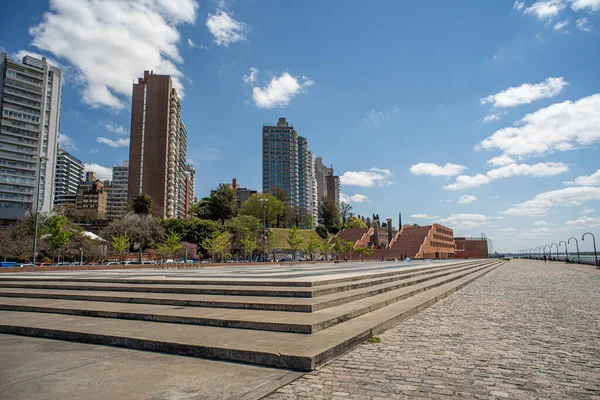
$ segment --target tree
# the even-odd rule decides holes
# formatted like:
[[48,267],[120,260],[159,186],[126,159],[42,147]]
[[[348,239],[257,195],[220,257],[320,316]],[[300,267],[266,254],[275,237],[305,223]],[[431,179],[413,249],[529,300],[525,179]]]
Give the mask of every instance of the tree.
[[369,228],[373,227],[372,226],[371,219],[368,217],[367,216],[365,223],[365,225]]
[[[271,254],[275,249],[275,236],[272,231],[267,231],[266,233],[266,237],[263,237],[263,250],[265,254]],[[275,258],[275,254],[273,254],[273,259]]]
[[364,255],[367,248],[363,247],[358,247],[354,249],[354,252],[359,255],[361,262],[363,259],[363,255]]
[[132,211],[136,214],[143,215],[147,215],[152,212],[153,200],[148,194],[144,193],[140,193],[133,197],[131,201],[131,207]]
[[130,213],[123,218],[114,220],[101,232],[100,236],[106,238],[125,235],[129,236],[131,243],[139,243],[142,250],[156,247],[162,240],[164,236],[165,230],[158,220],[150,214],[146,215]]
[[328,232],[327,228],[321,225],[320,225],[316,227],[315,230],[319,236],[323,239],[327,239],[328,237]]
[[279,228],[281,223],[287,219],[287,215],[289,211],[286,205],[288,204],[289,200],[286,192],[282,188],[278,187],[271,188],[271,194],[285,205],[282,211],[281,209],[281,214],[278,215],[276,219],[276,227]]
[[319,224],[326,227],[330,233],[338,233],[340,226],[340,218],[338,209],[336,203],[332,200],[324,196],[318,210]]
[[166,254],[172,256],[182,248],[181,239],[181,235],[172,231],[170,231],[166,234],[165,239],[163,244],[159,245],[159,253],[166,250]]
[[210,216],[209,205],[209,197],[204,197],[198,202],[190,207],[188,211],[189,215],[194,218],[198,218],[204,220],[211,220]]
[[323,240],[320,243],[319,249],[321,252],[325,257],[325,261],[327,261],[329,258],[329,254],[331,250],[331,246],[327,239]]
[[334,243],[334,244],[333,248],[339,260],[339,255],[342,254],[347,253],[351,253],[352,250],[354,246],[353,242],[346,241],[343,239],[339,237],[337,237]]
[[120,254],[120,260],[123,261],[123,253],[130,248],[130,237],[127,235],[122,235],[120,236],[113,236],[111,239],[111,245],[114,250]]
[[175,232],[181,235],[182,240],[196,245],[200,249],[202,258],[205,258],[209,256],[202,247],[204,240],[211,237],[216,232],[220,232],[221,230],[216,221],[193,218],[191,219],[171,219],[161,220],[160,223],[164,228],[166,230]]
[[349,241],[344,241],[344,242],[342,245],[342,249],[341,249],[343,253],[347,253],[348,255],[348,257],[351,261],[352,252],[354,247],[354,243]]
[[220,260],[223,259],[226,248],[230,245],[230,240],[228,232],[215,232],[211,237],[204,240],[203,245],[204,249],[210,254],[213,262],[217,259],[217,255],[220,255]]
[[302,223],[302,226],[304,222],[309,215],[304,207],[294,206],[292,207],[288,207],[286,213],[285,227],[294,227],[299,228]]
[[262,222],[252,216],[243,215],[229,219],[225,224],[225,228],[231,236],[232,251],[244,254],[243,246],[243,240],[250,238],[255,241],[259,238],[262,231]]
[[236,193],[229,184],[219,184],[217,190],[211,192],[208,202],[208,211],[211,219],[221,222],[221,225],[224,225],[226,220],[237,215],[238,211],[237,206]]
[[[248,254],[252,255],[252,254],[257,247],[256,240],[256,236],[252,234],[249,230],[246,230],[241,240],[241,249],[244,255],[244,257],[245,261],[248,257]],[[251,257],[249,261],[252,261]]]
[[303,241],[303,239],[299,236],[297,227],[292,227],[288,233],[287,243],[288,243],[293,253],[293,260],[295,261],[297,249]]
[[305,252],[309,254],[310,256],[310,260],[313,261],[313,257],[314,253],[319,247],[320,243],[318,239],[316,237],[312,236],[311,236],[305,248]]
[[184,249],[185,251],[184,252],[186,260],[190,257],[195,259],[198,255],[198,247],[196,244],[185,241],[181,243],[183,251]]
[[342,222],[344,226],[347,222],[348,218],[352,217],[353,216],[352,207],[349,203],[342,202],[340,203],[339,212]]
[[49,239],[49,243],[53,253],[60,252],[69,242],[70,238],[70,234],[66,227],[68,223],[67,218],[61,215],[55,215],[50,217],[48,221],[48,231],[50,235]]
[[279,216],[283,214],[285,206],[284,203],[271,194],[265,193],[259,194],[255,193],[243,203],[240,212],[242,214],[252,216],[258,219],[262,222],[263,220],[263,215],[268,227],[269,226],[275,225]]
[[25,261],[31,258],[31,254],[33,243],[33,232],[31,227],[30,218],[27,217],[13,224],[3,227],[0,231],[0,248],[3,256],[14,259],[18,261]]
[[347,219],[347,220],[345,224],[345,228],[347,229],[360,228],[366,229],[368,227],[367,226],[363,221],[356,217],[352,216]]

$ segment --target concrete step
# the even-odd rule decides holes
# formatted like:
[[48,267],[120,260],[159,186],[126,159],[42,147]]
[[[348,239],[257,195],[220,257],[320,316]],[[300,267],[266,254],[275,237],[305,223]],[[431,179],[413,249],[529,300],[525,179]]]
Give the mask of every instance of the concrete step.
[[498,267],[499,263],[491,263],[485,267],[465,276],[360,316],[309,335],[305,334],[165,323],[42,313],[11,311],[0,311],[0,332],[4,333],[100,344],[153,351],[234,361],[308,371],[341,354],[367,338],[384,330],[454,292],[474,280]]
[[240,309],[281,311],[294,312],[312,312],[336,306],[357,300],[443,276],[484,265],[490,261],[481,261],[477,263],[470,263],[456,268],[439,270],[435,273],[417,276],[412,278],[351,290],[338,292],[313,298],[272,297],[213,295],[157,293],[147,294],[135,292],[129,292],[50,290],[7,288],[0,288],[0,296],[7,297],[50,299],[149,304],[183,307],[235,308]]
[[44,299],[18,298],[0,297],[0,310],[51,313],[109,318],[125,319],[223,327],[299,333],[313,333],[367,313],[433,288],[477,272],[490,265],[470,267],[453,273],[363,298],[353,302],[349,302],[312,313],[299,313],[276,311],[252,310],[236,310],[220,308],[176,307],[160,305],[134,304],[61,300],[51,301]]
[[359,277],[362,279],[346,280],[322,284],[323,282],[316,286],[302,287],[293,285],[300,282],[290,282],[291,286],[276,285],[272,286],[254,285],[233,285],[227,281],[217,284],[213,281],[211,285],[204,280],[194,284],[173,283],[165,280],[161,283],[117,282],[107,283],[102,281],[82,280],[70,280],[46,279],[0,280],[0,288],[17,288],[55,290],[78,290],[112,292],[116,291],[150,293],[202,294],[240,296],[305,297],[317,297],[333,293],[340,292],[391,282],[407,279],[418,276],[433,274],[439,271],[446,271],[480,263],[482,261],[459,263],[437,267],[413,268],[392,272],[383,273],[377,276]]

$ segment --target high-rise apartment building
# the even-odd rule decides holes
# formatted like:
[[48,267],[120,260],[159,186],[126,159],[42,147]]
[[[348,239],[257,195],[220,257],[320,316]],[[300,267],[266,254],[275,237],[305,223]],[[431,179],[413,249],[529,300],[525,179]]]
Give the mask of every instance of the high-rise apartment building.
[[107,196],[106,192],[104,190],[104,183],[96,178],[96,172],[86,172],[85,176],[85,180],[80,183],[77,194],[76,203],[76,208],[79,210],[91,210],[96,211],[99,217],[101,218],[106,216]]
[[176,91],[172,86],[171,76],[165,75],[157,75],[150,71],[144,71],[144,77],[139,79],[133,86],[129,167],[128,197],[131,198],[141,193],[146,193],[153,198],[153,214],[161,218],[185,218],[187,214],[186,187],[187,166],[186,162],[187,140],[187,132],[181,116],[181,103]]
[[313,174],[312,176],[313,168],[312,166],[313,160],[312,152],[308,150],[308,141],[305,137],[298,136],[298,154],[299,198],[299,207],[305,210],[308,214],[312,215],[311,197]]
[[340,180],[339,176],[332,175],[328,175],[326,179],[327,179],[327,197],[333,201],[340,208]]
[[252,195],[257,193],[257,191],[246,188],[242,188],[237,182],[237,178],[233,178],[231,186],[234,191],[235,190],[237,207],[241,208],[244,202],[248,200]]
[[[48,64],[45,58],[40,59],[26,55],[21,62],[11,59],[4,51],[0,54],[0,219],[18,219],[31,210],[49,211],[53,208],[56,161],[58,146],[62,83],[62,70]],[[35,206],[36,198],[38,207]]]
[[187,213],[190,207],[196,203],[195,198],[195,180],[196,170],[192,165],[188,164],[186,167],[186,203],[185,207],[186,211],[186,218],[190,216]]
[[297,131],[287,122],[285,118],[279,118],[277,125],[264,125],[262,131],[263,167],[263,192],[268,193],[274,193],[276,188],[280,188],[286,195],[288,199],[288,206],[293,207],[298,207],[300,203],[299,163],[298,148],[299,139]]
[[123,218],[127,212],[128,206],[128,191],[129,169],[129,160],[125,160],[122,165],[113,165],[113,169],[112,180],[109,185],[105,185],[105,190],[107,193],[107,215],[109,219]]
[[54,208],[70,204],[75,205],[78,187],[84,176],[84,167],[82,162],[66,151],[59,148],[57,155],[56,168],[54,180],[55,180]]
[[323,164],[321,156],[315,158],[314,168],[315,174],[315,178],[317,182],[317,197],[319,202],[321,202],[322,198],[327,196],[327,189],[326,170],[330,170]]

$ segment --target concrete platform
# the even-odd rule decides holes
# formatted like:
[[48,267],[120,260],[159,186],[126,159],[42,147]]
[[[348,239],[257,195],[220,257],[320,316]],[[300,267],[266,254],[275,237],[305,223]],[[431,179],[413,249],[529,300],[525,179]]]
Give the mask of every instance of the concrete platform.
[[[182,277],[178,272],[167,273],[169,279],[160,279],[156,272],[142,277],[139,270],[121,274],[111,271],[91,277],[78,272],[37,276],[10,276],[0,282],[0,332],[5,333],[125,347],[130,348],[235,361],[308,371],[377,333],[445,297],[482,275],[504,263],[496,260],[465,260],[452,262],[411,265],[407,263],[364,263],[309,266],[305,269],[279,270],[275,267],[253,268],[256,275],[246,276],[250,269],[238,268],[231,271],[209,271],[210,279],[201,271],[185,271]],[[231,280],[223,280],[228,273]]]

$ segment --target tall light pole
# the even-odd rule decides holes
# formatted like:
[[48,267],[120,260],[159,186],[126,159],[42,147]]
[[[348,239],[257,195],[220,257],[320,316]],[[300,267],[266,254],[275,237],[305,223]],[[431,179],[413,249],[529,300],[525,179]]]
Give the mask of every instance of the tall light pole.
[[557,250],[557,261],[559,261],[559,248],[558,244],[554,243],[553,242],[550,246],[550,257],[551,255],[552,245],[555,245]]
[[[34,159],[38,159],[37,184],[35,202],[35,213],[34,236],[33,243],[32,264],[35,264],[36,260],[37,244],[38,229],[39,213],[39,209],[40,203],[39,199],[40,195],[41,171],[42,161],[46,161],[49,159],[46,157],[34,156]],[[43,205],[43,199],[42,202]]]
[[261,196],[259,200],[263,206],[263,261],[266,261],[266,242],[267,238],[266,229],[266,206],[269,199],[264,197],[264,194],[261,194]]
[[596,247],[595,236],[590,232],[586,232],[582,237],[582,241],[584,241],[584,237],[589,234],[590,235],[592,236],[593,241],[594,253],[595,265],[597,269],[600,269],[600,265],[598,264],[597,251]]
[[552,249],[550,245],[545,245],[544,248],[544,255],[546,255],[545,248],[545,247],[549,247],[550,251],[549,249],[549,256],[551,256],[551,251]]
[[563,240],[559,242],[559,245],[563,243],[564,243],[565,249],[566,259],[567,263],[569,259],[568,256],[568,249],[567,242],[566,242]]
[[572,237],[568,239],[568,242],[569,244],[571,239],[575,240],[576,244],[577,255],[578,259],[578,263],[580,263],[580,254],[578,244],[578,240],[574,237]]

